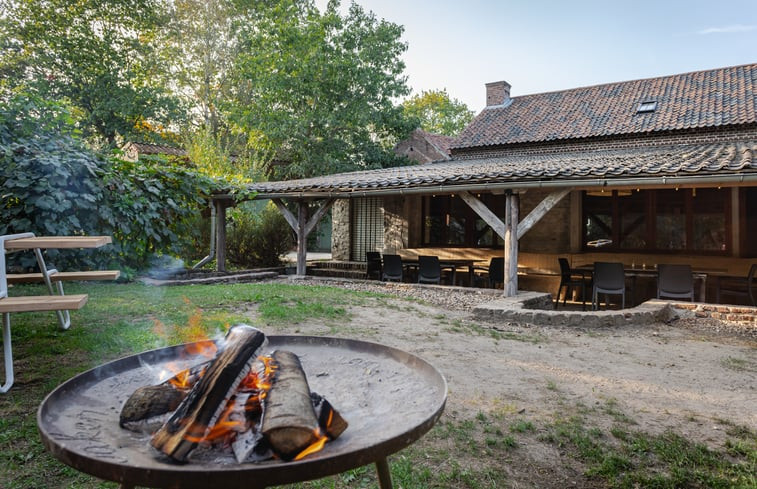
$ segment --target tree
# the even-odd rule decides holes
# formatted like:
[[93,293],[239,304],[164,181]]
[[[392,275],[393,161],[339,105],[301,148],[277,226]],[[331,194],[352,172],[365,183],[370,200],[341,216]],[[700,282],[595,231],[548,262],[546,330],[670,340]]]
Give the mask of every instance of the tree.
[[190,122],[200,126],[215,138],[220,137],[225,130],[223,116],[219,109],[229,89],[229,76],[238,45],[237,30],[246,9],[243,2],[235,2],[231,0],[173,0],[171,12],[171,20],[163,34],[163,56],[172,68],[179,95],[184,98],[187,106],[191,108]]
[[418,119],[421,128],[426,131],[449,136],[455,136],[473,120],[474,113],[464,103],[456,99],[451,99],[445,88],[443,90],[436,90],[424,91],[419,95],[415,95],[402,103],[406,116]]
[[331,1],[322,14],[311,0],[258,1],[240,32],[240,51],[235,68],[231,103],[227,106],[230,119],[238,129],[248,134],[250,143],[257,149],[275,152],[276,158],[287,164],[269,167],[269,172],[279,178],[306,177],[343,171],[390,166],[401,162],[390,150],[398,138],[403,137],[413,128],[400,109],[392,101],[408,93],[401,56],[407,45],[401,41],[402,27],[382,20],[353,3],[344,18],[338,11],[339,1]]
[[180,118],[176,100],[167,89],[168,79],[156,56],[156,33],[166,20],[163,1],[158,0],[1,0],[3,14],[0,20],[3,53],[0,57],[0,73],[10,76],[2,86],[6,92],[32,89],[46,99],[67,101],[83,113],[82,122],[85,136],[97,136],[111,145],[115,144],[118,136],[130,137],[134,135],[144,137],[165,131],[167,126]]

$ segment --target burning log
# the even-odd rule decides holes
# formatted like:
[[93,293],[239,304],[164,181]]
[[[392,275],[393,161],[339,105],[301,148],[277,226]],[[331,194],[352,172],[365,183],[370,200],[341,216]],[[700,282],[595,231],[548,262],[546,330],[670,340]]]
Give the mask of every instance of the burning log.
[[318,441],[320,432],[318,423],[311,399],[311,393],[305,375],[298,357],[293,353],[286,351],[277,351],[272,354],[276,368],[271,387],[264,400],[261,430],[275,452],[284,460],[291,460],[306,448]]
[[319,426],[324,433],[332,440],[336,439],[348,426],[347,422],[333,407],[325,398],[314,392],[311,395],[311,400],[318,422]]
[[172,377],[161,384],[141,387],[135,390],[122,407],[118,424],[123,428],[133,431],[150,433],[156,430],[164,423],[165,419],[158,418],[175,410],[186,397],[190,389],[203,374],[208,362],[183,371]]
[[251,366],[265,342],[265,335],[255,328],[244,325],[238,325],[231,328],[226,336],[223,348],[209,365],[204,375],[192,388],[187,396],[159,431],[152,437],[151,446],[178,462],[185,462],[189,454],[205,436],[225,409],[229,400],[235,392],[240,382],[248,373]]

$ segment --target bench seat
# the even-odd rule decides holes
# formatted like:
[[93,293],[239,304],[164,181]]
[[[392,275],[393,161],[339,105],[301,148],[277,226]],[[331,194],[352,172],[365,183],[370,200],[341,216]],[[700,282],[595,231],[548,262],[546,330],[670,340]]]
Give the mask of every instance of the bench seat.
[[[116,280],[120,275],[120,271],[116,270],[99,270],[97,271],[84,271],[62,272],[51,272],[49,276],[52,282],[69,281],[87,281],[110,280]],[[38,283],[44,281],[42,273],[28,273],[24,274],[7,274],[7,283],[11,284],[30,283]]]
[[81,309],[87,302],[88,298],[88,294],[74,294],[72,295],[51,295],[29,296],[10,297],[0,298],[0,313],[32,312],[39,311],[51,311]]

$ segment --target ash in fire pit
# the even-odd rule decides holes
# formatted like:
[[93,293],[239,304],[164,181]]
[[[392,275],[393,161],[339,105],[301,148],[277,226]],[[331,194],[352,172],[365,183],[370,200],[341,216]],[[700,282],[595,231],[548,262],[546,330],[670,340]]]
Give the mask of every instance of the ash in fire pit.
[[206,363],[180,372],[161,384],[141,387],[132,394],[122,408],[119,423],[123,429],[152,433],[150,444],[161,455],[175,462],[186,463],[194,449],[232,451],[238,462],[260,461],[276,457],[286,461],[300,459],[321,449],[327,441],[337,438],[347,427],[347,423],[325,398],[311,391],[299,359],[294,353],[282,350],[263,356],[261,352],[267,344],[266,336],[256,328],[238,324],[230,329],[213,359]]

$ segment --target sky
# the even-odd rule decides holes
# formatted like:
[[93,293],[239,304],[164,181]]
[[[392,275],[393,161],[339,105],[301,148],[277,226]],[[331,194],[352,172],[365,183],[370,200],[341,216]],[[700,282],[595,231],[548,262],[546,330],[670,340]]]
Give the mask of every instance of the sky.
[[[560,90],[612,82],[654,77],[757,62],[757,0],[623,0],[502,0],[356,0],[362,7],[375,13],[377,17],[404,26],[403,40],[409,44],[404,59],[409,85],[415,95],[427,90],[446,90],[451,98],[461,101],[477,113],[485,106],[485,83],[504,80],[512,85],[511,96]],[[316,4],[323,8],[328,0],[316,0]],[[350,2],[342,0],[342,8],[346,10]]]

